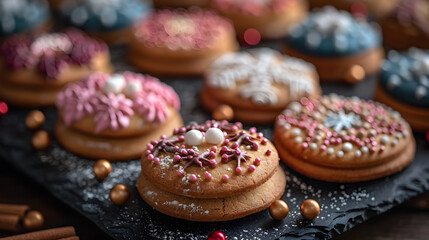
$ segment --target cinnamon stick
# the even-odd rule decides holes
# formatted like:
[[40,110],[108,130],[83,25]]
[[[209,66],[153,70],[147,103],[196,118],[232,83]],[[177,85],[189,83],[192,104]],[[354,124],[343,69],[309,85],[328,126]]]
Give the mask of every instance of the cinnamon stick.
[[6,214],[17,215],[21,217],[23,217],[30,208],[26,205],[10,204],[0,204],[0,214]]
[[4,214],[0,214],[0,230],[17,232],[19,230],[19,226],[20,216],[18,215]]
[[77,236],[73,236],[71,237],[63,238],[57,240],[77,240],[81,239]]
[[75,230],[74,228],[70,226],[71,227],[63,227],[50,229],[23,234],[8,237],[2,238],[0,238],[0,240],[55,240],[63,238],[71,237],[76,235]]

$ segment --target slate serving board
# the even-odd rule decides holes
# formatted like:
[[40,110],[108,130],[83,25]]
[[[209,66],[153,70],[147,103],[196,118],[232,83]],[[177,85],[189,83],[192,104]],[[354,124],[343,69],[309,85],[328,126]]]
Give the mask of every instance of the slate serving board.
[[[56,197],[95,223],[104,231],[116,239],[206,239],[209,233],[215,230],[222,231],[230,239],[326,239],[343,232],[355,226],[373,216],[381,213],[429,189],[429,148],[422,134],[416,134],[417,146],[417,153],[413,163],[401,172],[392,176],[364,183],[346,184],[327,183],[306,178],[282,165],[287,175],[287,187],[282,199],[289,205],[290,215],[282,221],[274,221],[266,210],[238,220],[219,223],[204,223],[190,222],[169,217],[154,210],[141,199],[134,184],[140,171],[140,164],[139,160],[122,163],[113,163],[113,170],[108,179],[99,183],[94,177],[92,171],[93,161],[78,157],[66,151],[54,139],[49,150],[41,152],[34,151],[31,146],[31,132],[26,129],[24,122],[26,115],[31,109],[21,109],[11,108],[7,115],[0,117],[0,159],[9,162],[47,189]],[[198,92],[202,85],[201,78],[161,79],[172,87],[180,94],[182,106],[181,113],[186,124],[192,121],[202,122],[210,118],[209,114],[203,110],[198,100]],[[334,92],[347,96],[357,96],[368,99],[372,97],[375,79],[367,79],[366,81],[355,86],[340,84],[321,85],[325,94]],[[299,212],[299,206],[307,197],[318,201],[322,210],[318,218],[312,221],[302,219]],[[131,197],[124,206],[116,206],[111,203],[108,196],[111,188],[118,183],[125,184],[130,189]],[[134,69],[124,63],[124,48],[114,48],[112,52],[112,58],[117,71]],[[47,118],[44,128],[51,133],[57,116],[54,108],[42,109]],[[270,139],[272,134],[272,125],[256,126]],[[268,46],[275,46],[272,42]]]

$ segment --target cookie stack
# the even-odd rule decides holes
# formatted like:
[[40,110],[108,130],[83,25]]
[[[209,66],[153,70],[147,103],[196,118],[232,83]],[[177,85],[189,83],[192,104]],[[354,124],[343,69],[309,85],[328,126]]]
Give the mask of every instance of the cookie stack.
[[154,140],[147,145],[147,149],[141,160],[142,170],[137,182],[137,187],[142,198],[155,209],[170,216],[195,221],[224,221],[240,218],[265,209],[275,200],[281,197],[285,189],[286,179],[284,172],[279,165],[279,158],[276,150],[270,142],[253,128],[248,131],[242,129],[241,123],[208,121],[201,125],[194,123],[184,127],[174,129],[173,136],[168,138],[164,135],[158,140]]

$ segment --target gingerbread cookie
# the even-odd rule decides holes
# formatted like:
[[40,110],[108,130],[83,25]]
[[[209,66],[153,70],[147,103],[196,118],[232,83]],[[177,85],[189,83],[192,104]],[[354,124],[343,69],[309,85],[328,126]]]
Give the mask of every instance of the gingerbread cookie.
[[9,104],[27,107],[34,107],[54,105],[56,94],[68,83],[79,80],[83,77],[95,71],[104,72],[111,72],[112,68],[108,49],[106,45],[88,37],[78,30],[68,30],[62,33],[39,34],[28,36],[14,36],[8,39],[1,45],[0,52],[0,74],[2,77],[0,80],[0,98]]
[[160,75],[200,75],[211,63],[215,59],[219,56],[228,52],[235,51],[238,47],[232,25],[228,21],[211,11],[198,9],[194,8],[189,10],[180,9],[174,10],[169,10],[165,9],[154,12],[147,18],[136,24],[133,35],[128,54],[128,58],[131,63],[143,71]]
[[330,5],[338,9],[346,10],[350,12],[354,13],[358,15],[364,15],[361,17],[366,17],[365,15],[369,14],[369,15],[379,19],[384,17],[390,14],[394,9],[396,5],[399,0],[376,0],[378,1],[370,0],[309,0],[310,8],[320,8],[325,6]]
[[321,91],[318,82],[318,77],[313,65],[298,59],[285,56],[274,50],[266,48],[260,48],[236,53],[229,53],[221,56],[209,67],[205,74],[204,86],[200,96],[202,103],[208,110],[213,111],[220,105],[225,104],[230,106],[233,110],[234,118],[239,121],[255,123],[272,123],[275,119],[290,102],[297,101],[305,96],[310,96],[315,97],[320,95]]
[[50,26],[48,23],[50,16],[49,12],[49,8],[45,0],[2,0],[0,3],[0,38],[2,38],[15,34],[46,29]]
[[282,161],[298,172],[312,178],[334,182],[359,182],[378,178],[396,173],[408,165],[414,157],[415,149],[415,141],[408,123],[402,119],[399,113],[377,102],[362,100],[356,97],[346,98],[334,94],[313,99],[304,98],[299,102],[291,103],[282,115],[278,117],[274,133],[275,144],[279,152]]
[[429,51],[412,48],[408,51],[403,53],[399,53],[393,50],[388,53],[388,56],[383,65],[379,83],[376,90],[375,99],[386,104],[399,111],[410,124],[414,130],[423,131],[429,130],[429,55]]
[[200,7],[207,7],[209,4],[210,0],[183,0],[177,1],[179,0],[153,0],[153,3],[156,8],[186,8],[195,6]]
[[162,83],[157,79],[150,76],[126,72],[117,74],[111,75],[100,73],[93,73],[80,82],[70,84],[58,94],[56,101],[59,117],[54,132],[57,139],[65,148],[78,155],[95,159],[104,158],[112,161],[121,160],[127,160],[138,158],[143,153],[145,146],[149,141],[165,132],[169,132],[176,126],[183,123],[178,111],[180,104],[179,98],[172,88]]
[[232,20],[235,28],[239,37],[243,38],[247,30],[252,29],[256,29],[263,38],[273,39],[282,37],[286,35],[290,26],[302,20],[306,15],[308,11],[308,6],[306,1],[298,0],[216,0],[211,0],[211,7],[217,10],[222,15]]
[[388,47],[399,50],[406,50],[412,46],[425,49],[429,48],[429,2],[425,0],[400,0],[392,14],[381,22],[384,42]]
[[357,75],[353,73],[357,68],[364,75],[369,75],[377,73],[380,68],[384,53],[381,45],[381,38],[378,32],[374,29],[366,22],[358,22],[348,13],[344,11],[339,11],[331,7],[326,7],[310,14],[307,20],[298,25],[291,27],[289,34],[286,40],[287,47],[285,49],[285,53],[292,56],[297,57],[314,64],[321,80],[328,81],[335,81],[347,79],[351,82],[363,79],[363,76],[349,79],[348,75]]
[[104,41],[109,44],[117,44],[128,43],[131,36],[131,25],[135,22],[150,10],[150,6],[144,1],[136,0],[82,0],[78,1],[74,0],[68,0],[61,3],[60,12],[61,16],[68,25],[79,28],[87,32],[91,35]]
[[[284,191],[286,180],[283,170],[279,166],[277,151],[271,143],[253,128],[248,131],[242,129],[241,123],[208,121],[201,125],[194,123],[184,127],[174,129],[172,137],[163,136],[147,145],[147,149],[141,160],[142,170],[137,186],[142,197],[145,201],[159,211],[171,216],[196,221],[223,221],[239,218],[259,211],[267,207],[275,200],[280,198]],[[243,200],[247,203],[240,204]]]

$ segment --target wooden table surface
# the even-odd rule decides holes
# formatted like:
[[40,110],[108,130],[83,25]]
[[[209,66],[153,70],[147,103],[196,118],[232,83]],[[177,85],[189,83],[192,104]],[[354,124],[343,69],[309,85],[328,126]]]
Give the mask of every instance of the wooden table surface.
[[[45,223],[44,228],[50,228],[62,226],[74,226],[78,235],[82,240],[91,239],[111,239],[91,222],[49,194],[49,192],[42,187],[23,175],[11,166],[0,160],[0,203],[27,204],[33,209],[41,212],[45,218]],[[429,192],[422,196],[407,202],[356,227],[334,238],[336,240],[361,240],[370,239],[378,240],[399,239],[403,240],[414,239],[429,239],[429,212],[428,208],[429,202]],[[8,236],[13,233],[0,231],[0,237]],[[426,208],[416,207],[423,204]]]

